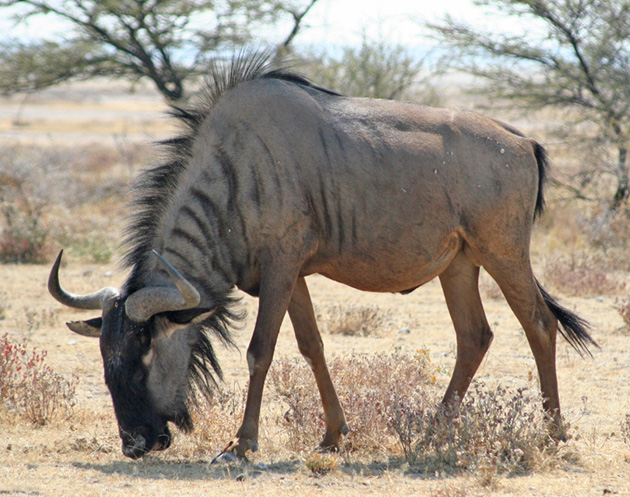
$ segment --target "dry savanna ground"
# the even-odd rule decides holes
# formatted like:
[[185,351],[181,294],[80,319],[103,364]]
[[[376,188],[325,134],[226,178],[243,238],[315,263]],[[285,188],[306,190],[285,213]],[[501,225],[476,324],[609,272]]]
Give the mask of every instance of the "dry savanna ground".
[[[399,439],[362,428],[369,435],[346,446],[338,457],[321,460],[311,453],[312,441],[295,419],[297,412],[286,401],[292,394],[307,395],[301,375],[310,375],[305,369],[290,369],[299,356],[289,321],[283,323],[275,358],[292,376],[281,387],[282,373],[266,388],[259,451],[247,462],[210,463],[238,426],[247,374],[245,351],[256,314],[256,300],[243,295],[241,306],[248,315],[233,333],[239,349],[218,349],[226,377],[216,401],[196,416],[200,430],[194,435],[177,434],[171,448],[138,461],[127,460],[121,453],[111,401],[103,381],[98,341],[72,334],[63,323],[94,316],[60,306],[45,291],[49,264],[0,264],[0,335],[31,350],[46,351],[45,362],[66,381],[77,381],[71,412],[61,412],[42,425],[34,424],[13,405],[0,405],[0,495],[181,495],[289,495],[567,496],[630,495],[630,332],[618,309],[626,299],[630,272],[624,240],[627,218],[597,224],[584,213],[592,206],[552,200],[563,196],[551,190],[549,209],[534,235],[533,258],[538,278],[565,305],[589,321],[601,349],[593,349],[593,358],[581,358],[562,341],[558,349],[558,374],[565,419],[570,425],[568,442],[541,447],[529,465],[510,472],[491,458],[456,467],[440,461],[422,465],[406,457]],[[20,100],[0,101],[0,146],[3,158],[3,231],[11,227],[5,213],[39,216],[35,228],[46,235],[37,255],[46,262],[63,244],[68,251],[61,276],[64,287],[80,293],[123,282],[125,276],[117,266],[117,241],[125,189],[134,173],[156,157],[147,144],[170,132],[170,125],[160,114],[164,104],[148,91],[129,96],[108,86],[84,85],[31,97],[19,112]],[[455,337],[438,282],[434,281],[406,296],[361,293],[315,275],[308,280],[321,323],[328,358],[341,364],[353,364],[352,359],[374,365],[368,375],[373,383],[388,388],[400,380],[402,360],[423,369],[417,390],[436,400],[445,389],[454,363]],[[482,274],[482,297],[496,338],[477,375],[479,392],[537,390],[535,365],[522,330],[492,281]],[[517,124],[542,141],[547,135],[546,115],[530,119],[516,115]],[[358,409],[339,387],[352,428],[363,426],[354,413],[368,418],[370,404]],[[551,146],[559,175],[576,160],[566,149]],[[524,405],[528,413],[539,411],[537,403]],[[303,412],[314,418],[313,411],[302,406]],[[512,418],[527,414],[517,409]],[[338,376],[351,375],[341,367]],[[369,362],[378,355],[384,362]]]

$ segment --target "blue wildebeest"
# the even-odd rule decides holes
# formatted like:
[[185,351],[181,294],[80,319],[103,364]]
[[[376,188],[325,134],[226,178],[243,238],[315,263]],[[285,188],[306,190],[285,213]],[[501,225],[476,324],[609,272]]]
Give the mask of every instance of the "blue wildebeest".
[[187,405],[195,383],[204,391],[211,387],[213,372],[220,372],[207,331],[228,342],[234,286],[259,298],[259,310],[247,356],[250,378],[244,418],[230,449],[240,456],[257,449],[258,425],[263,387],[283,317],[288,310],[300,350],[315,374],[325,413],[325,432],[321,447],[336,448],[349,429],[329,374],[305,278],[314,272],[362,290],[406,293],[439,276],[458,341],[456,364],[443,403],[463,397],[493,337],[478,292],[478,276],[481,265],[495,279],[525,331],[537,365],[544,404],[556,436],[562,435],[555,355],[558,321],[562,335],[581,353],[594,343],[581,319],[557,303],[539,285],[532,272],[529,255],[530,234],[535,216],[543,211],[543,187],[547,165],[544,147],[507,125],[474,113],[431,108],[391,101],[344,97],[316,86],[292,72],[270,69],[263,55],[239,57],[227,71],[216,70],[203,106],[172,111],[187,128],[182,136],[165,142],[171,160],[142,174],[137,181],[135,206],[127,233],[129,277],[121,288],[106,288],[87,296],[71,294],[60,287],[58,275],[61,253],[51,271],[49,290],[58,301],[73,308],[102,309],[102,318],[68,324],[75,332],[100,338],[106,383],[111,393],[125,455],[135,458],[170,445],[169,420],[185,431],[193,428]]

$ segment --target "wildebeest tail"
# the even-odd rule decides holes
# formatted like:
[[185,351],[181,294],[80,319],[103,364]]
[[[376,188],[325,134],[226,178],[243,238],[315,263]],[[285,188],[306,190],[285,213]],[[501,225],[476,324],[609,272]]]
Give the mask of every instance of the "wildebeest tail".
[[534,214],[534,219],[541,215],[544,209],[545,204],[544,195],[544,188],[547,176],[547,171],[549,166],[547,153],[544,147],[537,142],[533,142],[534,148],[534,152],[538,167],[539,177],[537,199]]
[[536,282],[545,302],[559,322],[559,332],[576,351],[582,356],[587,355],[592,356],[588,346],[592,345],[599,348],[599,346],[590,335],[588,323],[574,313],[563,307],[552,297],[545,290],[538,281]]

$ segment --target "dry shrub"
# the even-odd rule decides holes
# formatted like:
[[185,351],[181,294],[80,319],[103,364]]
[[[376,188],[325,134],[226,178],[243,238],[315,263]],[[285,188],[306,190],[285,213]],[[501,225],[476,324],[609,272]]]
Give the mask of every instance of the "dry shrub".
[[64,196],[69,194],[68,185],[69,174],[67,168],[70,158],[57,150],[45,149],[32,146],[18,146],[0,148],[0,262],[21,263],[40,263],[46,261],[50,252],[48,240],[50,229],[46,221],[46,215],[51,204],[63,201]]
[[627,249],[630,238],[630,211],[626,208],[622,208],[616,211],[612,211],[607,204],[603,204],[591,214],[590,218],[581,220],[580,224],[589,236],[590,243],[595,247],[601,248],[607,251],[613,247]]
[[246,390],[235,385],[230,388],[218,389],[214,394],[212,399],[200,399],[198,405],[192,406],[191,413],[195,430],[178,444],[178,448],[191,456],[215,455],[234,436],[241,422],[246,398]]
[[627,285],[612,275],[614,269],[607,260],[601,256],[581,253],[574,253],[570,255],[551,258],[545,264],[545,279],[557,290],[566,295],[579,296],[606,295],[614,294],[624,290]]
[[29,353],[23,343],[15,343],[9,340],[7,333],[0,340],[0,399],[3,408],[15,410],[35,424],[44,425],[58,417],[67,418],[71,416],[75,400],[76,378],[67,379],[52,370],[45,362],[46,351],[39,352],[35,349]]
[[630,329],[630,298],[625,298],[621,299],[617,299],[615,303],[615,307],[619,314],[622,318],[624,322],[627,329]]
[[47,261],[55,251],[51,246],[58,245],[69,247],[77,246],[76,252],[79,256],[85,253],[97,262],[107,261],[111,256],[113,244],[103,233],[110,232],[117,205],[125,205],[121,192],[125,192],[132,173],[118,165],[129,165],[127,154],[112,147],[91,144],[80,147],[17,145],[0,147],[0,262],[23,263],[39,263]]
[[5,319],[7,315],[7,311],[10,307],[8,296],[5,292],[0,291],[0,320],[1,320]]
[[626,445],[630,446],[630,414],[626,414],[624,420],[621,424],[621,428],[622,436],[623,440]]
[[[422,350],[413,356],[400,353],[336,358],[330,363],[331,375],[335,381],[341,402],[352,430],[345,440],[344,450],[377,457],[389,457],[402,451],[402,456],[416,470],[430,474],[440,473],[451,474],[470,472],[484,485],[491,485],[499,475],[524,473],[558,462],[560,453],[549,437],[548,422],[541,407],[541,395],[525,389],[511,390],[501,387],[490,389],[482,384],[474,384],[462,402],[445,407],[439,405],[439,394],[431,387],[439,370],[432,366],[426,350]],[[284,415],[275,420],[288,434],[288,444],[295,452],[316,445],[325,429],[321,403],[311,372],[301,361],[284,359],[277,362],[270,371],[270,387],[283,403]]]
[[34,218],[28,219],[21,215],[16,215],[6,216],[7,212],[5,211],[6,218],[9,219],[8,226],[4,229],[0,235],[0,263],[43,263],[47,261],[50,255],[50,245],[48,242],[48,229],[40,223],[38,219]]
[[322,310],[317,309],[317,318],[322,330],[331,334],[339,334],[349,336],[367,336],[375,334],[382,325],[388,313],[375,305],[351,304],[338,304],[329,306]]
[[448,473],[471,472],[485,485],[490,485],[499,474],[518,474],[532,471],[559,460],[558,446],[554,445],[549,437],[548,421],[540,407],[542,400],[540,394],[521,388],[515,391],[501,387],[491,389],[482,384],[474,384],[459,405],[455,402],[449,406],[431,407],[431,399],[409,406],[403,402],[397,406],[392,422],[407,438],[405,453],[409,462],[420,471],[428,473]]
[[[399,352],[391,354],[377,354],[366,356],[353,355],[341,358],[336,356],[328,365],[348,422],[352,430],[345,440],[345,450],[373,453],[390,453],[397,445],[394,431],[390,429],[388,421],[397,399],[405,397],[413,397],[418,390],[435,383],[437,371],[432,365],[427,350],[420,350],[413,356]],[[320,440],[324,432],[324,417],[319,395],[312,373],[302,360],[283,359],[273,363],[269,376],[269,385],[283,404],[284,415],[277,418],[277,422],[289,435],[289,445],[296,451],[315,446]]]

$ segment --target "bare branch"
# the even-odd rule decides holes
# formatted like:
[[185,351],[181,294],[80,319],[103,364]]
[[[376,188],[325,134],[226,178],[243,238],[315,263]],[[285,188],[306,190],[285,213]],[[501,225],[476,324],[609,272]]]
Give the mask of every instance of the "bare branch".
[[491,97],[503,100],[515,100],[530,108],[554,107],[579,109],[583,120],[596,120],[599,126],[599,136],[617,150],[615,173],[618,181],[613,206],[617,206],[626,201],[630,195],[628,167],[628,150],[630,142],[630,0],[565,0],[558,2],[543,0],[479,0],[481,5],[490,5],[511,16],[527,17],[541,21],[547,32],[535,39],[531,32],[520,36],[509,36],[494,32],[484,32],[447,17],[440,23],[428,26],[438,40],[448,48],[450,55],[448,61],[452,67],[469,72],[489,82],[480,91]]
[[[54,84],[61,80],[87,78],[96,73],[136,80],[140,77],[150,78],[161,93],[170,101],[184,97],[184,84],[189,77],[205,73],[211,61],[227,48],[232,49],[252,38],[261,24],[270,25],[282,18],[288,17],[294,20],[293,30],[284,42],[287,46],[296,37],[304,18],[317,0],[154,0],[117,0],[113,1],[83,0],[0,0],[0,7],[24,6],[23,17],[43,14],[54,15],[69,22],[74,28],[67,38],[72,42],[93,43],[90,63],[81,63],[77,67],[60,69],[57,78],[52,77],[53,67],[46,68],[46,78],[38,78],[33,73],[30,77],[38,82],[37,86]],[[20,45],[10,54],[0,52],[0,73],[6,76],[5,82],[0,76],[0,91],[7,93],[22,91],[23,85],[15,85],[10,76],[10,63],[16,64],[19,50],[29,51],[26,46]],[[38,68],[31,64],[29,69],[37,73]],[[203,28],[195,28],[201,18]]]

